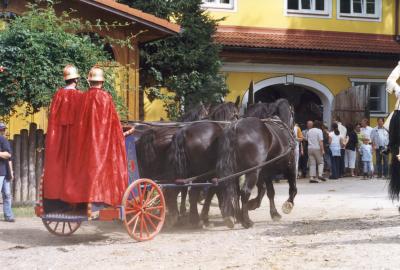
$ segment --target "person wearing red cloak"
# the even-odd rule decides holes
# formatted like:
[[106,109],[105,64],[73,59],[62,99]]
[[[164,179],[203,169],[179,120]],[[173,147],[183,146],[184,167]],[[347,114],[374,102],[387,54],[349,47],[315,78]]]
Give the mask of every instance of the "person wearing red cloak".
[[68,184],[64,186],[64,191],[63,200],[72,203],[93,202],[116,206],[120,205],[128,183],[127,164],[124,135],[120,121],[112,99],[111,95],[103,89],[104,77],[103,70],[97,67],[93,67],[90,71],[88,77],[88,81],[90,86],[89,90],[82,95],[76,138],[76,143],[72,149],[73,156],[67,174],[67,180]]
[[74,133],[76,126],[76,113],[79,106],[82,93],[76,87],[80,76],[77,69],[72,65],[68,65],[63,69],[64,80],[67,86],[58,89],[54,95],[51,103],[45,145],[45,154],[43,190],[44,199],[61,199],[62,197],[64,183],[68,164],[71,157],[70,153],[70,149],[74,142]]

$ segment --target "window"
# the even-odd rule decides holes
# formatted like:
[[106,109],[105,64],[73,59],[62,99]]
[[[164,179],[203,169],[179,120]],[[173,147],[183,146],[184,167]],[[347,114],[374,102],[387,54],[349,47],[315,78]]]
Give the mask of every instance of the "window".
[[353,85],[355,86],[362,85],[369,85],[370,87],[369,107],[371,115],[378,115],[387,114],[388,107],[387,100],[386,84],[385,81],[383,81],[365,80],[359,79],[361,80],[355,81],[357,80],[353,81]]
[[358,19],[363,18],[373,20],[380,20],[381,14],[381,8],[382,0],[338,0],[338,18],[351,19]]
[[330,8],[332,0],[285,0],[286,4],[286,14],[289,15],[302,15],[323,16],[329,16],[331,8]]
[[235,0],[203,0],[203,6],[208,8],[225,9],[234,9],[235,5],[234,4]]

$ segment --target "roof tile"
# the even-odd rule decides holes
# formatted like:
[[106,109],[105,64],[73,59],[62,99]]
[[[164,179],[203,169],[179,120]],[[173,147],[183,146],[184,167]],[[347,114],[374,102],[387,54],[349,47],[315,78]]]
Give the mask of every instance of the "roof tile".
[[350,33],[327,31],[304,30],[282,29],[253,28],[251,27],[238,27],[220,26],[215,36],[216,42],[229,47],[267,48],[302,50],[316,50],[323,51],[346,52],[372,53],[395,54],[400,54],[400,44],[394,40],[394,36],[390,35],[367,34],[357,33]]

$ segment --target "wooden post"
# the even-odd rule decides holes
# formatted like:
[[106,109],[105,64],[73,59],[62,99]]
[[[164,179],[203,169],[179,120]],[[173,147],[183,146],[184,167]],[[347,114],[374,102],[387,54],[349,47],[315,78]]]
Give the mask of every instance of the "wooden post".
[[37,127],[36,123],[30,123],[29,129],[28,156],[28,198],[29,202],[35,202],[36,198],[36,144],[36,133]]
[[[43,172],[44,156],[44,132],[42,129],[38,129],[36,133],[36,187],[38,188],[40,187],[40,183]],[[38,190],[36,190],[36,200],[39,200],[38,196],[41,192]]]
[[18,133],[18,135],[14,135],[13,146],[13,160],[14,180],[14,192],[13,194],[14,202],[20,203],[21,201],[21,137]]
[[21,178],[21,202],[27,202],[28,200],[28,172],[29,168],[28,163],[28,131],[27,129],[23,129],[22,131],[21,129],[21,166],[20,170]]

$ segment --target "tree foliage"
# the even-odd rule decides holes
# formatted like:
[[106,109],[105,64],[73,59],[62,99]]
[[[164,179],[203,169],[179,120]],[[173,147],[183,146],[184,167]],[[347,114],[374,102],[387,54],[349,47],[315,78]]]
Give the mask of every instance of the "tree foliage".
[[[218,21],[210,17],[201,7],[202,0],[123,0],[119,1],[134,7],[180,24],[183,30],[180,34],[169,38],[144,45],[141,52],[141,87],[148,89],[149,98],[160,98],[164,100],[169,117],[174,118],[183,113],[182,108],[188,108],[201,101],[207,103],[219,102],[227,93],[227,88],[225,84],[225,79],[219,72],[221,65],[219,58],[220,47],[213,42],[213,36],[216,30]],[[166,88],[172,91],[175,95],[163,95],[159,89]]]
[[[40,108],[49,106],[52,97],[57,88],[64,84],[62,74],[63,68],[68,64],[74,64],[79,70],[83,79],[93,65],[110,61],[109,56],[103,49],[103,42],[93,42],[93,37],[86,34],[74,34],[87,32],[93,26],[89,23],[72,18],[70,12],[65,12],[60,15],[56,15],[54,8],[50,5],[44,8],[40,8],[36,5],[29,5],[26,13],[10,22],[4,31],[0,31],[0,65],[6,66],[6,71],[0,74],[0,116],[6,116],[13,112],[16,106],[25,105],[27,114],[37,112]],[[113,96],[118,106],[122,104],[118,99],[111,83],[107,83],[106,88]],[[87,88],[87,80],[82,79],[79,86],[82,90]],[[100,26],[100,22],[96,23]]]

